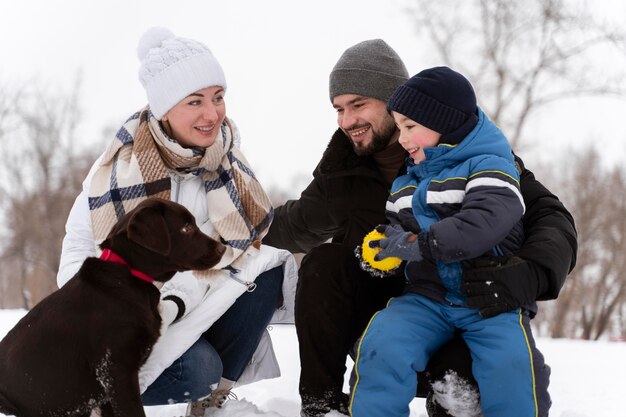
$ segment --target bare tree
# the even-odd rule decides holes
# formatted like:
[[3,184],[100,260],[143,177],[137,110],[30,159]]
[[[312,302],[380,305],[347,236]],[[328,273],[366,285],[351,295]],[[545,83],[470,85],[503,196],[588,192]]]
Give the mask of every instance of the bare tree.
[[5,122],[0,130],[1,172],[3,179],[0,183],[1,207],[6,227],[0,257],[0,281],[7,292],[3,292],[0,298],[0,307],[31,307],[56,288],[56,276],[65,221],[73,200],[78,193],[86,171],[95,158],[92,150],[80,150],[76,143],[76,130],[80,117],[77,83],[71,93],[50,93],[33,84],[28,88],[23,88],[5,108]]
[[626,220],[623,215],[626,211],[626,178],[622,167],[611,170],[606,170],[606,174],[601,176],[604,183],[602,187],[606,193],[601,200],[595,203],[605,212],[600,214],[600,219],[597,234],[593,239],[601,249],[596,256],[596,262],[598,273],[591,279],[585,280],[587,297],[580,307],[582,330],[582,338],[596,340],[609,330],[620,306],[626,302],[626,277],[624,273],[626,265]]
[[[449,0],[408,0],[408,9],[419,33],[427,36],[443,63],[457,69],[469,77],[477,90],[481,106],[494,122],[503,128],[513,147],[519,151],[524,141],[524,129],[533,113],[543,106],[565,98],[585,96],[613,96],[624,97],[624,65],[625,35],[622,28],[612,28],[608,23],[596,21],[585,7],[576,9],[570,0],[469,0],[465,1]],[[612,54],[616,71],[612,75],[607,68],[596,65],[598,54]]]
[[619,310],[617,316],[616,331],[617,335],[615,336],[615,340],[626,341],[626,301],[619,306]]
[[620,166],[612,168],[603,165],[599,153],[591,148],[573,154],[557,163],[554,169],[558,169],[560,176],[546,176],[560,179],[549,186],[558,191],[576,220],[579,246],[577,263],[558,299],[548,305],[542,303],[540,315],[536,319],[551,337],[577,337],[594,340],[603,336],[624,337],[624,323],[620,316],[626,309],[626,259],[623,255],[626,250],[626,170]]

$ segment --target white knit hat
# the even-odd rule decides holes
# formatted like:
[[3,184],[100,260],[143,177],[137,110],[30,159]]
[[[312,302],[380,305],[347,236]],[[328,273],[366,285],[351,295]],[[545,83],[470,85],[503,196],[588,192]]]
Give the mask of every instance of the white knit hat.
[[177,37],[168,29],[160,27],[152,27],[140,38],[137,49],[137,53],[141,63],[139,71],[139,78],[146,91],[150,108],[154,116],[159,120],[175,105],[188,95],[201,89],[213,86],[220,86],[226,89],[226,82],[222,68],[209,49],[201,43],[193,40]]

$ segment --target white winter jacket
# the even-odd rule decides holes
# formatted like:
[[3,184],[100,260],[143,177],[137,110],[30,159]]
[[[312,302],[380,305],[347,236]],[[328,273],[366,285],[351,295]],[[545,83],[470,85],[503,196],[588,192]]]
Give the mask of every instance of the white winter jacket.
[[[283,291],[283,305],[275,313],[271,323],[292,323],[297,275],[297,266],[290,252],[263,245],[259,250],[251,248],[242,255],[242,259],[236,261],[240,271],[234,279],[227,271],[221,271],[209,280],[195,278],[191,271],[178,273],[162,287],[160,309],[163,321],[161,336],[139,374],[141,393],[168,367],[190,347],[248,288],[244,283],[254,281],[259,274],[282,264],[284,270]],[[83,184],[83,190],[76,199],[68,218],[57,279],[58,287],[62,286],[74,276],[86,258],[92,256],[99,256],[100,250],[95,246],[87,195],[93,174],[100,163],[100,157],[93,166]],[[209,234],[213,228],[208,220],[207,201],[201,178],[191,175],[185,176],[172,172],[171,199],[185,206],[194,215],[201,230]],[[237,384],[241,385],[263,379],[279,377],[280,373],[269,335],[266,330],[252,359]],[[168,295],[175,295],[185,303],[185,313],[179,320],[172,322],[178,313],[178,308],[174,302],[162,300]]]

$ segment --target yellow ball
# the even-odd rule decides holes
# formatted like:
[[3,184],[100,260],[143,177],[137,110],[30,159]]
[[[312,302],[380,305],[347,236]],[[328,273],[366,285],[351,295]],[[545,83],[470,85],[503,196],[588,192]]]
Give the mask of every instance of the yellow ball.
[[377,240],[385,238],[387,236],[375,230],[371,230],[364,238],[362,246],[362,259],[370,266],[375,269],[382,271],[390,271],[398,267],[402,262],[401,258],[393,257],[385,258],[379,261],[374,260],[375,255],[382,249],[378,247],[372,249],[369,245],[370,240]]

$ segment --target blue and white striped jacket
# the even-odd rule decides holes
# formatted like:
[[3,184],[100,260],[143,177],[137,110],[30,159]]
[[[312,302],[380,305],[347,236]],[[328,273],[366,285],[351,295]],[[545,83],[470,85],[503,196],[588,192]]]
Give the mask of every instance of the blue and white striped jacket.
[[399,224],[403,229],[417,234],[424,260],[420,262],[409,262],[404,269],[408,285],[407,291],[419,293],[437,300],[463,306],[465,298],[460,290],[462,272],[461,261],[471,259],[487,253],[498,255],[510,253],[519,248],[523,240],[523,231],[521,221],[525,208],[519,185],[519,175],[509,143],[500,129],[478,108],[478,122],[472,131],[456,145],[441,144],[435,147],[425,149],[426,159],[419,164],[409,161],[406,174],[399,177],[394,181],[386,207],[386,215],[392,225]]

